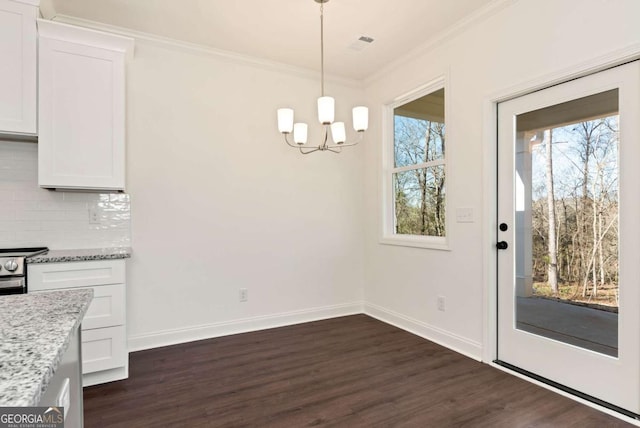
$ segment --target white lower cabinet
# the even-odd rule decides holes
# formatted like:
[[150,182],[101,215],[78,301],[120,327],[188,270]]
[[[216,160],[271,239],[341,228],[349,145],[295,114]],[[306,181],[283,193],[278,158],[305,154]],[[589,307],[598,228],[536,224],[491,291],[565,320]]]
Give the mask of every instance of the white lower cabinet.
[[83,320],[83,330],[89,330],[109,327],[110,326],[123,326],[125,323],[125,309],[124,305],[125,299],[125,288],[124,284],[117,284],[113,285],[107,285],[91,287],[94,291],[94,296],[91,304]]
[[82,342],[83,346],[82,354],[83,358],[82,364],[83,370],[83,374],[94,373],[115,368],[124,366],[126,362],[125,335],[125,331],[124,326],[111,327],[83,330]]
[[27,279],[28,293],[73,288],[91,288],[94,292],[94,297],[82,323],[82,363],[83,385],[87,386],[128,378],[128,352],[126,342],[126,307],[125,260],[104,260],[96,261],[32,264],[28,265]]

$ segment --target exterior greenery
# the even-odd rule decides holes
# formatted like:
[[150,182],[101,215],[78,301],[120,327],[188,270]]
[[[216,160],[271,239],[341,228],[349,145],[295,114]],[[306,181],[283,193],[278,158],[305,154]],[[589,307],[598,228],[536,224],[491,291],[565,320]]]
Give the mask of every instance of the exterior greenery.
[[393,174],[395,213],[395,233],[400,234],[444,237],[446,229],[445,218],[445,123],[401,116],[396,114],[394,118],[394,153],[395,169],[401,169]]
[[[596,298],[604,288],[617,290],[618,280],[618,115],[563,126],[549,131],[553,137],[532,149],[532,228],[533,274],[534,282],[548,282],[550,261],[556,259],[557,286],[555,292],[562,288],[571,287],[568,298],[587,297]],[[550,255],[549,236],[555,236],[556,257]],[[550,218],[555,232],[550,234]],[[548,182],[553,183],[550,195]]]

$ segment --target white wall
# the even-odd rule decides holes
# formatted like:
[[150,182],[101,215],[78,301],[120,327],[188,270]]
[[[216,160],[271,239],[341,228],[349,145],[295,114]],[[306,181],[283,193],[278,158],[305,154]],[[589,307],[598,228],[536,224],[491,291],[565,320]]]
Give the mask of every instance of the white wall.
[[[364,271],[363,228],[363,147],[359,146],[338,155],[326,152],[304,156],[284,144],[276,126],[276,108],[289,105],[296,109],[297,118],[310,123],[310,139],[319,139],[320,128],[315,117],[315,100],[319,93],[319,76],[285,71],[272,67],[240,62],[205,53],[190,52],[152,42],[138,41],[134,60],[128,65],[128,96],[127,187],[132,199],[132,236],[133,256],[128,265],[128,334],[132,350],[315,318],[361,311]],[[362,87],[328,82],[326,91],[337,98],[337,116],[349,120],[350,108],[364,100]],[[239,288],[248,288],[249,301],[239,303]]]
[[[637,19],[640,14],[640,2],[633,0],[519,0],[465,31],[447,39],[410,60],[398,62],[395,67],[384,70],[366,88],[372,119],[370,142],[366,151],[365,184],[365,212],[369,213],[366,226],[366,260],[365,299],[370,305],[367,310],[380,317],[416,331],[477,358],[482,356],[484,279],[486,269],[492,269],[494,262],[483,263],[483,251],[494,244],[493,239],[484,239],[487,225],[495,224],[495,218],[483,218],[484,204],[490,204],[494,196],[493,186],[483,187],[484,170],[483,159],[490,159],[491,154],[483,153],[487,145],[483,138],[488,127],[494,127],[495,123],[487,123],[483,115],[487,101],[492,95],[531,81],[544,81],[544,77],[590,61],[640,42]],[[381,245],[378,241],[380,226],[380,201],[381,105],[445,73],[449,73],[450,90],[446,95],[452,113],[447,119],[447,148],[450,165],[447,187],[450,212],[459,207],[474,207],[476,223],[452,223],[450,230],[451,251],[442,251]],[[446,296],[446,312],[436,311],[437,295]]]

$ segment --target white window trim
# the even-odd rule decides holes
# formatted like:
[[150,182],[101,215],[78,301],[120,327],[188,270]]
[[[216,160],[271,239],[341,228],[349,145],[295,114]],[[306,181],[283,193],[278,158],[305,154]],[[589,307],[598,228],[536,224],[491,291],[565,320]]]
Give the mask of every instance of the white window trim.
[[[449,251],[451,250],[449,243],[451,218],[450,209],[450,198],[449,173],[451,161],[451,152],[450,148],[451,142],[448,122],[450,122],[449,101],[450,93],[447,76],[442,76],[412,91],[397,98],[383,106],[382,146],[381,199],[382,203],[381,230],[379,240],[381,244]],[[445,236],[441,237],[414,235],[401,235],[395,233],[395,208],[393,192],[393,173],[442,164],[444,164],[446,181],[445,186],[446,191],[445,208]],[[394,166],[394,109],[416,99],[444,88],[445,90],[445,117],[446,141],[447,147],[445,159],[396,168]]]

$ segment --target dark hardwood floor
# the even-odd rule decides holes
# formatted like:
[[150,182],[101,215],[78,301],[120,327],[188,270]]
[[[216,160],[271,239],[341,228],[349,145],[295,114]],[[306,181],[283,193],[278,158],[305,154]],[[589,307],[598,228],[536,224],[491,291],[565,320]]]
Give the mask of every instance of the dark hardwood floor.
[[413,335],[364,315],[358,315],[225,337],[133,353],[130,358],[130,379],[84,389],[85,427],[297,427],[314,426],[361,427],[618,427],[631,425]]

